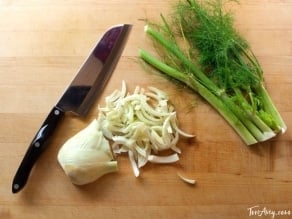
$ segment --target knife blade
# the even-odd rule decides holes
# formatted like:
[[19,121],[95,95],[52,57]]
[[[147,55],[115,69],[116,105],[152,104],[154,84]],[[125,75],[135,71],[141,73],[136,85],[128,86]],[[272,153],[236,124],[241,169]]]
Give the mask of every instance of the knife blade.
[[113,26],[113,27],[106,31],[83,64],[70,84],[60,99],[51,110],[30,144],[18,168],[13,180],[12,187],[12,192],[15,193],[19,192],[27,183],[30,173],[35,163],[48,145],[58,124],[68,111],[80,116],[85,116],[94,102],[105,86],[116,66],[126,43],[132,25],[128,24]]

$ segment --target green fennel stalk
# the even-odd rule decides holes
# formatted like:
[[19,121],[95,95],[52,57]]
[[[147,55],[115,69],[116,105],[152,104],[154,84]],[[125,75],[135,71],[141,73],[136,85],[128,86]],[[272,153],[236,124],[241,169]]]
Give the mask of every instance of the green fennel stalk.
[[196,0],[183,0],[178,3],[172,16],[173,20],[169,23],[166,18],[161,15],[162,21],[162,25],[147,25],[145,31],[159,47],[160,60],[144,50],[140,49],[140,57],[146,62],[165,74],[185,84],[198,93],[216,109],[241,137],[246,144],[249,145],[269,139],[278,133],[286,131],[286,126],[277,110],[264,86],[263,72],[259,63],[249,46],[246,40],[241,37],[234,27],[231,14],[223,11],[223,5],[221,0],[208,0],[203,4]]

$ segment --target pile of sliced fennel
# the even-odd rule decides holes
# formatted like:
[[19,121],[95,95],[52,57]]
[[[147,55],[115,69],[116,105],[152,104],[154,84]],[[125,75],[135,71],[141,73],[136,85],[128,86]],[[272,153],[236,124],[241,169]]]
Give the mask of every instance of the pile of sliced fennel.
[[[169,104],[168,97],[166,93],[154,87],[150,87],[146,90],[137,86],[132,94],[127,93],[126,83],[123,81],[121,90],[116,90],[104,100],[106,103],[104,107],[99,107],[99,111],[98,122],[105,137],[113,141],[112,149],[115,154],[128,153],[129,158],[135,177],[139,176],[139,169],[144,166],[147,162],[162,163],[171,163],[179,160],[178,154],[182,152],[177,146],[180,135],[186,137],[195,137],[183,131],[178,126],[176,113],[173,105]],[[173,154],[168,156],[157,156],[158,152],[169,149],[173,150]]]
[[[185,133],[178,127],[176,113],[173,106],[169,102],[166,93],[154,87],[149,87],[147,91],[137,86],[132,94],[127,93],[126,83],[123,81],[121,90],[116,90],[105,99],[105,107],[99,107],[99,113],[98,118],[93,120],[88,126],[66,141],[59,151],[57,158],[62,168],[73,184],[81,185],[93,182],[105,174],[118,171],[118,164],[115,158],[114,154],[128,153],[129,159],[135,176],[138,177],[140,172],[139,169],[148,162],[161,163],[170,163],[178,161],[181,152],[177,145],[180,135],[186,137],[194,137],[193,135]],[[168,156],[158,156],[158,153],[164,150],[173,150],[172,154]]]

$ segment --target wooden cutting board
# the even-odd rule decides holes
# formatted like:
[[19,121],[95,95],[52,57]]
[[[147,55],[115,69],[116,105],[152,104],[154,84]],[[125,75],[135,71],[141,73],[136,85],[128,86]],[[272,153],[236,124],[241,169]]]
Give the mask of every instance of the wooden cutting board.
[[[197,96],[186,90],[180,89],[155,73],[145,69],[137,59],[138,48],[150,48],[150,44],[143,31],[145,19],[159,19],[160,12],[167,13],[175,1],[139,0],[75,0],[67,1],[47,0],[39,1],[1,0],[0,5],[0,143],[0,219],[91,218],[211,218],[272,218],[274,213],[284,213],[273,218],[292,218],[292,135],[290,129],[292,125],[292,75],[292,0],[246,0],[232,7],[236,15],[236,24],[238,28],[250,42],[264,70],[267,86],[271,96],[287,124],[288,132],[268,142],[249,147],[245,146],[240,139],[223,119],[208,105]],[[138,85],[144,87],[155,86],[167,92],[177,111],[181,128],[197,136],[195,140],[180,139],[179,146],[182,151],[179,162],[171,165],[148,164],[142,169],[140,178],[134,178],[127,156],[118,156],[119,172],[105,176],[92,184],[81,187],[73,186],[57,163],[56,156],[61,145],[71,136],[86,126],[98,113],[97,106],[104,104],[104,98],[114,90],[120,88],[122,79],[126,81],[130,92]],[[121,23],[132,23],[134,27],[122,57],[108,85],[90,113],[84,120],[70,115],[60,125],[50,146],[37,163],[26,187],[19,194],[12,194],[11,185],[14,174],[32,138],[50,109],[60,96],[102,33],[109,27]],[[193,187],[184,183],[177,176],[178,172],[198,181]]]

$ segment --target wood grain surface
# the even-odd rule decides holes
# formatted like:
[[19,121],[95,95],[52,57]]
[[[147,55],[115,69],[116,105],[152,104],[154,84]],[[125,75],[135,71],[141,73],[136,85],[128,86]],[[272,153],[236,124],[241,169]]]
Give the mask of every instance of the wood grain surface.
[[[183,91],[155,73],[144,69],[137,57],[139,48],[150,48],[151,44],[143,32],[145,19],[158,19],[161,12],[167,14],[175,1],[168,0],[43,0],[0,0],[0,7],[0,201],[0,219],[95,218],[149,218],[153,219],[192,218],[233,218],[292,218],[292,100],[292,0],[242,0],[241,4],[232,6],[236,16],[236,26],[249,41],[264,70],[267,87],[271,96],[287,124],[288,128],[286,133],[267,142],[247,147],[221,117],[199,97],[188,91]],[[61,145],[71,136],[86,126],[98,113],[97,106],[104,104],[104,98],[114,90],[121,88],[121,80],[125,80],[131,92],[136,85],[144,87],[155,86],[167,92],[178,113],[181,128],[197,136],[195,140],[180,139],[179,146],[182,151],[179,162],[169,165],[148,164],[142,169],[140,178],[134,178],[127,156],[118,156],[119,172],[107,175],[92,184],[80,187],[72,185],[57,163],[56,156]],[[39,159],[25,188],[20,193],[12,194],[11,187],[13,176],[32,138],[49,111],[59,98],[94,45],[105,30],[111,26],[120,23],[129,23],[134,25],[131,35],[118,65],[108,85],[85,119],[67,116],[57,130],[51,145]],[[177,171],[198,181],[194,187],[184,183],[177,177]],[[272,216],[273,212],[286,214]]]

